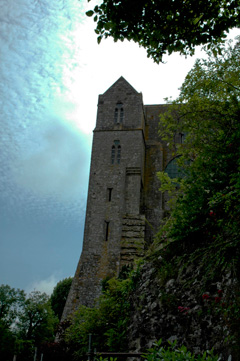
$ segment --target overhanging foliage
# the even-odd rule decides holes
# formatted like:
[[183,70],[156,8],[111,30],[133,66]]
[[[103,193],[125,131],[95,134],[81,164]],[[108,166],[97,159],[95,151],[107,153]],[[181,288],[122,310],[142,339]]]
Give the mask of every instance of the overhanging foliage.
[[105,0],[98,6],[86,13],[89,17],[94,15],[94,21],[97,22],[96,31],[98,35],[98,42],[109,36],[113,37],[114,41],[127,39],[135,41],[141,46],[147,49],[148,56],[158,63],[162,61],[162,56],[177,51],[183,54],[193,54],[195,46],[211,43],[212,44],[219,44],[226,36],[226,32],[233,27],[239,27],[240,23],[239,17],[240,9],[240,4],[238,0],[201,0],[197,1],[183,0],[160,0],[156,1],[152,0]]

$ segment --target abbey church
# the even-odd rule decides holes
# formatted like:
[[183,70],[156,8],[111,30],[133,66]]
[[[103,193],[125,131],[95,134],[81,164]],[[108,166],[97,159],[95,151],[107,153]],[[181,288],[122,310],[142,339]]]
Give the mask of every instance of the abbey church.
[[[107,277],[113,277],[118,275],[122,267],[132,263],[134,259],[143,255],[144,251],[151,242],[160,225],[166,210],[166,200],[159,190],[160,183],[155,173],[165,170],[171,175],[174,170],[174,160],[166,145],[160,138],[158,134],[159,115],[167,110],[168,105],[143,105],[142,94],[138,92],[121,76],[105,93],[99,96],[96,126],[94,130],[85,225],[82,253],[77,268],[64,310],[63,319],[67,318],[80,305],[93,306],[95,299],[101,294],[101,281]],[[181,133],[175,139],[176,143],[181,141]]]

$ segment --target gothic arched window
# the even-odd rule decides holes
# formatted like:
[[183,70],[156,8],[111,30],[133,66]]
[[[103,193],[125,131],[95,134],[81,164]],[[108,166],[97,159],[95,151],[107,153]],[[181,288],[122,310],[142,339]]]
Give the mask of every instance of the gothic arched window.
[[165,169],[165,171],[169,176],[171,178],[183,178],[185,175],[184,169],[181,168],[177,163],[177,159],[182,156],[177,156],[168,163]]
[[120,110],[120,123],[124,123],[123,122],[124,111],[122,107]]
[[114,123],[117,124],[121,124],[123,121],[124,113],[123,104],[120,102],[119,101],[116,105],[114,113]]
[[111,163],[114,164],[115,156],[115,147],[113,144],[112,148],[111,157]]
[[114,119],[114,123],[117,124],[118,122],[118,108],[115,108]]
[[120,164],[121,154],[121,147],[122,146],[118,145],[117,154],[117,163]]
[[[121,154],[121,148],[120,141],[118,140],[114,140],[114,145],[112,145],[111,154],[111,164],[114,164],[116,159],[116,163],[119,164],[120,164]],[[116,155],[116,151],[117,149],[117,153]]]

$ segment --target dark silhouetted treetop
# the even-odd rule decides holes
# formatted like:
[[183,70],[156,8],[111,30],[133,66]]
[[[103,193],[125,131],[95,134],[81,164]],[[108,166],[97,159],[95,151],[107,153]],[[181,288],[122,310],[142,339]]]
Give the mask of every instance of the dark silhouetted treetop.
[[97,24],[95,31],[98,35],[98,42],[110,36],[116,41],[125,39],[134,41],[147,50],[147,55],[157,63],[161,62],[164,54],[170,54],[177,51],[181,54],[190,55],[194,54],[194,48],[199,45],[210,44],[216,44],[222,41],[226,37],[226,33],[233,27],[239,27],[240,23],[240,0],[198,0],[198,1],[186,0],[103,0],[102,4],[87,12],[88,16],[94,16],[94,20]]
[[70,277],[62,280],[57,283],[50,298],[51,305],[52,309],[57,317],[61,320],[62,313],[66,302],[67,298],[72,282],[72,277]]

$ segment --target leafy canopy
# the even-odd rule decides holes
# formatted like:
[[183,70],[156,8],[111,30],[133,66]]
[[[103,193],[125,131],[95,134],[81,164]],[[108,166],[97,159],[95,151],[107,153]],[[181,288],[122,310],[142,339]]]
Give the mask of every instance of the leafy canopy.
[[[238,273],[240,248],[239,236],[240,182],[239,172],[240,168],[240,71],[239,63],[240,57],[240,41],[234,45],[230,41],[227,46],[221,48],[221,56],[217,53],[215,48],[208,52],[208,59],[198,60],[187,76],[182,86],[179,98],[172,102],[168,112],[160,117],[160,134],[172,147],[174,154],[179,156],[180,165],[186,168],[186,177],[179,181],[182,192],[178,192],[171,215],[159,235],[160,240],[171,240],[188,251],[187,259],[191,261],[196,260],[202,264],[207,277],[222,273],[226,268],[231,268],[233,272]],[[173,142],[177,132],[185,134],[185,141],[176,147]],[[165,190],[168,185],[165,180]],[[164,179],[162,173],[160,179]]]
[[25,300],[18,314],[18,319],[16,323],[16,330],[19,334],[22,339],[33,340],[37,343],[41,342],[45,340],[54,340],[54,333],[57,322],[58,321],[53,312],[50,305],[49,297],[44,293],[37,291],[32,291]]
[[24,291],[17,289],[12,288],[8,285],[3,285],[3,283],[0,287],[0,322],[7,324],[5,325],[10,327],[17,317],[19,309],[22,305],[24,302],[26,296],[24,292]]
[[96,306],[91,308],[82,306],[75,312],[71,321],[72,322],[65,332],[65,340],[71,350],[75,350],[74,355],[77,360],[81,360],[88,351],[88,336],[92,333],[92,349],[96,348],[98,352],[105,351],[117,352],[126,351],[128,346],[127,331],[129,325],[130,313],[131,309],[130,296],[138,281],[140,261],[135,271],[128,267],[123,268],[122,272],[120,272],[119,278],[105,279],[102,283],[102,294],[96,302]]
[[225,38],[228,30],[234,27],[239,27],[240,23],[239,12],[240,14],[240,4],[239,0],[201,0],[197,1],[185,0],[107,0],[103,0],[102,4],[96,6],[91,10],[86,13],[89,17],[94,15],[94,20],[97,24],[95,31],[98,35],[98,42],[109,36],[113,37],[114,41],[127,39],[136,42],[147,50],[148,57],[150,57],[157,63],[161,62],[164,54],[178,51],[182,54],[193,54],[195,46],[211,43],[212,44],[217,44]]
[[88,349],[88,335],[93,334],[93,347],[96,347],[100,351],[124,351],[127,346],[127,341],[126,337],[127,333],[127,326],[129,319],[130,305],[128,297],[131,286],[131,282],[129,279],[123,280],[119,280],[114,278],[104,282],[104,290],[98,301],[98,305],[96,307],[90,308],[82,306],[76,311],[72,320],[72,325],[66,330],[66,339],[69,344],[74,344],[77,350],[77,353],[80,358],[85,355]]
[[59,281],[53,290],[53,292],[50,298],[51,306],[55,314],[58,318],[60,321],[63,311],[67,298],[72,282],[72,277],[69,277]]
[[28,295],[22,290],[12,288],[8,285],[0,285],[0,358],[8,361],[13,359],[13,354],[15,353],[18,359],[28,360],[29,356],[31,358],[34,346],[38,346],[45,341],[53,341],[56,324],[58,321],[51,308],[49,298],[45,293],[34,291]]

